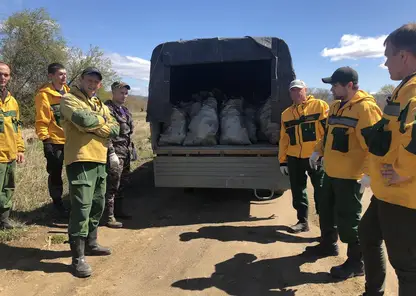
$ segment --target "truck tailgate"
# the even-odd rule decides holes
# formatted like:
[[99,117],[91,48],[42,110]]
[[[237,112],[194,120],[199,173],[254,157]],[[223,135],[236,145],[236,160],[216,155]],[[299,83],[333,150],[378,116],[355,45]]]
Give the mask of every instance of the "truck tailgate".
[[154,161],[155,186],[160,187],[167,187],[220,188],[270,189],[271,190],[285,190],[289,188],[289,183],[288,178],[282,175],[279,168],[278,160],[276,156],[252,156],[248,155],[234,156],[221,155],[215,156],[203,156],[192,154],[188,156],[157,156]]

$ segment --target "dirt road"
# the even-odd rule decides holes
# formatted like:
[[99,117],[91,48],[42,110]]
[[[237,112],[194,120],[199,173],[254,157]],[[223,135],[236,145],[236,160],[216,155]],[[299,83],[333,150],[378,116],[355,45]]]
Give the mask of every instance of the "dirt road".
[[[45,296],[96,295],[139,296],[168,295],[309,295],[362,295],[364,283],[363,277],[335,283],[328,274],[330,267],[345,260],[346,246],[341,247],[342,257],[321,259],[312,263],[300,255],[306,246],[315,244],[319,233],[316,216],[312,217],[312,230],[306,235],[292,235],[286,232],[286,226],[295,222],[295,213],[291,206],[290,192],[286,192],[282,197],[268,202],[258,202],[253,200],[251,192],[227,190],[200,190],[185,194],[180,190],[151,188],[151,170],[145,166],[134,174],[135,189],[131,191],[128,200],[129,209],[135,213],[135,218],[127,222],[124,229],[116,230],[100,227],[99,234],[101,243],[112,248],[114,255],[107,257],[87,257],[93,269],[93,276],[87,279],[76,279],[67,271],[71,260],[68,244],[47,245],[47,237],[55,233],[66,232],[65,225],[58,225],[54,227],[36,226],[26,239],[0,247],[0,295]],[[397,287],[395,274],[389,269],[386,295],[396,295]],[[369,193],[365,193],[365,204],[369,202]]]

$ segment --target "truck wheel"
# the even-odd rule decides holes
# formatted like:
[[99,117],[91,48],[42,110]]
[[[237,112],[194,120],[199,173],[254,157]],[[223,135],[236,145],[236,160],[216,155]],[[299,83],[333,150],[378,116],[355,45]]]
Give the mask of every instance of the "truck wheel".
[[269,193],[263,194],[259,194],[258,190],[256,189],[254,189],[254,194],[258,200],[264,201],[265,200],[269,200],[273,198],[274,194],[274,190],[267,190],[265,191]]
[[188,188],[183,188],[184,193],[186,194],[190,194],[195,192],[195,188],[190,188],[186,187]]
[[274,190],[262,190],[261,194],[259,194],[259,190],[255,189],[254,190],[254,194],[258,200],[264,201],[278,198],[282,196],[286,190],[280,190],[282,189]]
[[281,197],[286,191],[287,190],[279,189],[277,190],[275,190],[274,193],[274,197],[277,198]]

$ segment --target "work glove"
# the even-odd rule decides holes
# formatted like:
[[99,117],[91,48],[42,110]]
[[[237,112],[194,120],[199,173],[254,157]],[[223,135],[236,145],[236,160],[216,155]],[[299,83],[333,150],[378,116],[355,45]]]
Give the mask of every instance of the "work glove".
[[323,159],[319,153],[317,152],[313,152],[309,159],[309,163],[311,168],[317,171],[318,165],[320,165],[320,161],[323,165]]
[[289,174],[288,168],[286,163],[282,163],[281,165],[280,163],[280,170],[282,174],[288,176],[286,175],[290,175]]
[[363,194],[366,188],[370,188],[371,180],[370,176],[366,175],[364,175],[361,179],[357,180],[357,183],[361,184],[360,191],[361,194]]
[[113,167],[118,167],[120,162],[119,163],[119,159],[115,152],[113,152],[109,154],[109,158],[110,166]]

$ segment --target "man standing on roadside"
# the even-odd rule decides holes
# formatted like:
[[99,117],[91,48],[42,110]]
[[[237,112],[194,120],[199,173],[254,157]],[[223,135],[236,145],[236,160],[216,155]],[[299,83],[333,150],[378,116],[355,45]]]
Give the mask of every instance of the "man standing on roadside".
[[16,163],[24,163],[24,143],[21,132],[21,125],[19,107],[16,100],[6,88],[11,76],[11,69],[9,65],[0,61],[0,147],[0,229],[5,230],[14,228],[9,219],[12,203],[12,198],[15,187],[15,177]]
[[389,71],[392,80],[401,82],[394,91],[384,110],[383,118],[373,128],[370,144],[370,164],[371,188],[374,194],[370,204],[360,223],[359,232],[364,257],[366,280],[365,288],[367,296],[384,295],[386,271],[386,259],[382,244],[384,240],[391,265],[395,270],[399,284],[399,291],[397,295],[404,296],[416,295],[416,233],[414,229],[416,222],[416,79],[416,23],[409,23],[397,29],[390,34],[385,41],[385,55],[387,59],[385,64]]
[[53,63],[48,66],[48,77],[50,82],[42,86],[35,97],[36,119],[36,133],[38,137],[43,143],[44,153],[47,163],[46,167],[48,174],[48,189],[55,208],[62,217],[68,217],[68,212],[64,205],[62,200],[63,188],[62,173],[64,154],[64,148],[65,138],[63,129],[61,125],[60,103],[62,96],[68,92],[69,88],[66,84],[66,80],[67,76],[66,71],[63,65],[58,63]]
[[321,167],[316,170],[312,169],[309,164],[309,158],[313,152],[316,145],[324,136],[324,129],[329,108],[328,104],[322,100],[316,99],[312,96],[307,96],[307,86],[302,80],[294,80],[289,84],[290,94],[293,104],[282,113],[282,120],[279,147],[279,159],[281,172],[285,175],[289,175],[294,208],[297,212],[298,223],[290,228],[290,232],[296,233],[309,231],[308,218],[309,203],[306,190],[307,184],[307,172],[311,179],[312,184],[314,188],[314,195],[316,212],[318,213],[319,196],[319,192],[322,186],[323,175],[323,171]]
[[362,208],[361,199],[364,192],[361,183],[365,183],[369,180],[363,177],[364,173],[368,171],[368,135],[372,128],[381,118],[382,114],[373,97],[367,93],[359,89],[358,82],[358,73],[350,67],[343,67],[336,70],[330,77],[321,80],[332,85],[331,90],[335,100],[330,107],[325,137],[317,146],[310,159],[312,167],[315,167],[319,157],[323,157],[325,174],[319,202],[319,215],[321,234],[321,242],[316,246],[306,248],[306,254],[322,257],[338,255],[339,251],[337,243],[339,235],[341,241],[348,244],[347,254],[348,258],[342,265],[331,268],[330,274],[335,278],[344,279],[356,276],[362,276],[364,272],[361,249],[358,234],[358,229]]
[[97,244],[97,237],[98,225],[104,209],[106,186],[106,168],[108,140],[119,135],[119,125],[110,114],[109,110],[95,95],[101,85],[102,75],[97,68],[86,68],[81,74],[79,86],[72,87],[69,93],[64,95],[61,101],[62,122],[66,137],[65,148],[65,162],[69,185],[71,208],[68,230],[70,244],[72,255],[72,266],[74,275],[78,277],[89,277],[93,271],[85,259],[85,255],[110,255],[112,251]]
[[120,228],[124,225],[120,222],[115,218],[128,219],[132,217],[123,212],[124,189],[127,181],[127,177],[130,172],[130,162],[135,154],[134,147],[131,137],[133,130],[133,121],[132,116],[125,104],[130,89],[129,85],[123,82],[114,82],[111,87],[112,91],[112,100],[109,100],[105,103],[108,107],[112,115],[116,120],[120,126],[120,131],[119,136],[110,140],[108,152],[107,171],[108,175],[107,180],[106,205],[105,214],[103,217],[105,225],[111,228]]

